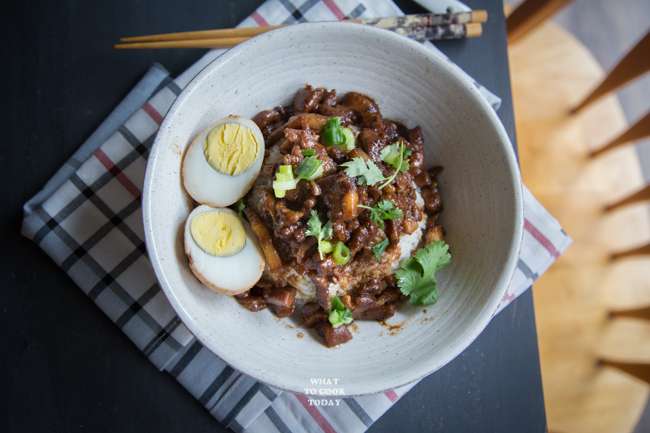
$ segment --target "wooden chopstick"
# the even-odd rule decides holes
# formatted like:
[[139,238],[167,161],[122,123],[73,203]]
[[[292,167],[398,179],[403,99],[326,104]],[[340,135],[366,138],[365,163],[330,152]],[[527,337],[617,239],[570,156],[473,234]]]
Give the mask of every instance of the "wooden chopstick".
[[[394,17],[375,19],[365,19],[343,20],[345,21],[371,25],[382,28],[390,28],[399,27],[398,22],[402,22],[401,26],[430,25],[464,24],[471,23],[483,23],[487,21],[487,11],[483,10],[474,10],[476,11],[444,14],[417,14]],[[138,42],[208,39],[244,37],[251,37],[273,29],[285,26],[286,25],[277,25],[275,26],[268,26],[244,28],[223,29],[199,31],[171,33],[122,38],[119,40],[125,43]]]
[[154,49],[177,48],[231,48],[249,39],[251,37],[233,37],[231,38],[197,39],[189,40],[174,40],[147,42],[138,42],[127,44],[120,44],[114,45],[114,49]]
[[234,38],[251,37],[283,26],[285,25],[278,25],[274,26],[270,26],[224,29],[184,32],[152,35],[133,37],[121,38],[120,41],[125,43],[136,42],[165,41],[193,40],[200,39]]
[[[420,14],[374,19],[358,19],[345,21],[365,24],[394,31],[405,36],[421,41],[426,40],[453,39],[480,36],[482,32],[482,23],[487,22],[487,13],[484,9],[475,11],[446,14]],[[172,48],[230,48],[254,36],[285,25],[211,30],[173,33],[121,38],[120,41],[126,43],[114,45],[115,49],[149,49]]]

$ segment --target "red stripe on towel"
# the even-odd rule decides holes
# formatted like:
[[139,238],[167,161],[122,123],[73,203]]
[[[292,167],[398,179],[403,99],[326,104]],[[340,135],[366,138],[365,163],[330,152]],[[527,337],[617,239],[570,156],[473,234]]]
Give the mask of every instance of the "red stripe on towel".
[[514,294],[511,294],[507,292],[506,293],[502,299],[502,302],[508,302],[508,303],[513,301],[516,297]]
[[94,155],[104,166],[125,188],[134,197],[140,201],[141,192],[137,186],[119,169],[101,149],[98,149]]
[[163,120],[163,116],[160,115],[147,101],[142,107],[143,111],[144,111],[148,114],[151,119],[155,121],[160,126]]
[[559,258],[560,254],[556,249],[549,239],[542,233],[529,221],[525,218],[524,224],[524,228],[555,258]]
[[249,16],[260,26],[269,26],[268,22],[256,11],[255,11]]
[[390,390],[392,391],[389,391],[385,392],[385,394],[393,404],[394,403],[399,399],[399,397],[395,392],[395,391]]
[[334,0],[323,0],[323,2],[339,20],[343,20],[347,17],[345,15],[333,1]]
[[297,399],[307,411],[314,420],[325,433],[337,433],[335,429],[334,429],[320,412],[315,406],[310,405],[309,398],[303,395],[298,395],[294,394]]

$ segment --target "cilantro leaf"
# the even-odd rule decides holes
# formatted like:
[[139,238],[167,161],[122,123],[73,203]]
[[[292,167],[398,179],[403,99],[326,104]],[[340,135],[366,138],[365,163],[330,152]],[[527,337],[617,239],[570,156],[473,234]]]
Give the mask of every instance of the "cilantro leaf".
[[399,148],[393,144],[394,145],[389,145],[384,147],[380,152],[380,158],[384,161],[392,164],[392,162],[396,160],[396,158],[400,156],[399,152]]
[[331,221],[329,220],[323,225],[321,220],[318,214],[315,210],[312,210],[310,218],[307,223],[307,229],[305,233],[308,236],[315,236],[318,241],[318,250],[320,255],[320,259],[323,260],[323,249],[321,241],[329,239],[332,235],[333,231]]
[[389,199],[385,199],[375,205],[375,206],[380,212],[380,216],[384,219],[389,219],[394,220],[403,217],[403,211],[399,208],[395,207],[393,203]]
[[449,246],[443,241],[435,241],[417,252],[413,257],[403,262],[401,268],[395,272],[401,292],[405,295],[410,296],[410,303],[417,306],[425,306],[437,302],[438,298],[437,284],[434,273],[448,264],[451,260],[451,256],[448,252]]
[[[404,160],[403,156],[405,152],[405,147],[403,142],[400,142],[399,157],[395,158],[391,164],[394,166],[395,170],[394,174],[385,180],[387,180],[378,188],[381,189],[386,186],[395,179],[395,178],[400,171],[406,171],[401,169],[405,166],[408,171],[409,164]],[[395,144],[390,146],[396,146],[398,143],[393,143]]]
[[360,185],[373,185],[384,180],[385,179],[381,170],[370,160],[367,161],[360,157],[356,157],[351,160],[340,165],[345,167],[344,172],[351,177],[357,177],[357,183]]
[[404,143],[400,141],[384,147],[380,152],[380,158],[385,162],[389,163],[397,170],[404,172],[408,171],[410,167],[409,163],[405,161],[410,157],[412,152],[409,148],[405,148]]
[[383,253],[389,244],[389,239],[387,238],[381,242],[373,246],[372,250],[375,255],[377,261],[378,260],[379,261]]
[[400,209],[395,207],[393,203],[387,199],[386,198],[372,207],[360,205],[357,206],[369,210],[371,220],[377,222],[380,227],[384,228],[383,220],[388,219],[392,220],[397,219],[403,217],[403,211]]
[[343,325],[349,324],[353,321],[353,317],[351,311],[345,307],[338,297],[331,297],[331,308],[329,312],[329,322],[332,324],[333,328],[337,328]]
[[346,308],[345,307],[341,300],[337,297],[332,297],[331,300],[331,309],[329,310],[343,310]]
[[362,205],[357,205],[357,207],[360,207],[368,210],[370,214],[370,219],[378,223],[378,225],[382,228],[384,228],[384,224],[383,221],[380,216],[380,211],[375,207],[370,207]]
[[357,177],[357,183],[360,185],[373,185],[379,182],[386,181],[378,188],[381,189],[388,185],[396,177],[399,172],[409,171],[409,163],[405,160],[410,154],[410,150],[405,148],[404,142],[399,142],[385,147],[380,153],[380,158],[391,165],[395,168],[395,173],[386,179],[382,172],[373,161],[364,159],[360,157],[356,157],[340,166],[346,167],[344,171],[349,177]]

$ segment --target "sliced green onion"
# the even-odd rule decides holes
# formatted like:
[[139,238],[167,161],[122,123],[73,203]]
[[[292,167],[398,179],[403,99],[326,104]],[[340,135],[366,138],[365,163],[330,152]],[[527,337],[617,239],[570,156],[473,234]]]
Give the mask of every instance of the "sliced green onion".
[[279,165],[279,171],[275,173],[276,179],[273,183],[274,193],[276,198],[281,198],[285,197],[287,190],[296,188],[297,184],[297,180],[294,178],[291,165]]
[[311,156],[315,155],[315,150],[313,149],[303,149],[302,151],[302,155],[305,156]]
[[347,128],[342,128],[343,136],[344,134],[345,139],[344,143],[338,146],[341,150],[348,152],[352,151],[356,146],[356,140],[354,134],[351,129]]
[[332,117],[325,125],[321,135],[323,139],[323,144],[326,146],[334,146],[343,151],[348,152],[354,149],[356,145],[354,134],[349,128],[342,127],[340,121],[341,121],[340,117]]
[[[311,156],[304,159],[297,168],[295,174],[298,179],[315,180],[319,175],[319,170],[322,165],[322,161],[315,156]],[[320,172],[321,176],[323,171],[321,168]]]
[[334,146],[339,145],[345,143],[346,138],[343,132],[343,128],[339,127],[324,129],[322,133],[323,142],[325,146]]
[[340,117],[331,117],[326,123],[324,127],[324,131],[326,129],[337,128],[341,126],[340,121],[341,121]]
[[317,169],[315,173],[311,176],[307,178],[305,178],[306,180],[311,181],[315,180],[323,176],[324,170],[324,168],[322,164],[317,168]]
[[273,188],[277,190],[281,190],[285,192],[288,190],[295,189],[297,185],[298,179],[293,179],[295,180],[279,181],[274,181],[273,184]]
[[350,260],[350,250],[343,242],[339,241],[332,252],[332,256],[336,265],[340,265],[339,266],[347,264]]
[[284,198],[286,195],[286,189],[276,189],[274,185],[274,193],[276,198]]
[[335,246],[333,242],[325,240],[324,240],[320,242],[320,246],[319,250],[323,253],[330,253],[333,251]]
[[338,297],[332,297],[331,300],[331,306],[328,319],[334,328],[349,324],[353,321],[353,317],[351,311],[345,307]]
[[337,328],[341,326],[349,324],[353,321],[353,316],[349,309],[345,309],[345,311],[336,310],[332,310],[328,318],[330,323],[331,323],[333,328]]
[[296,169],[295,178],[294,176],[291,165],[283,165],[279,166],[279,171],[275,173],[276,179],[273,183],[274,192],[276,198],[284,198],[287,190],[295,189],[297,187],[299,179],[305,179],[311,181],[321,177],[324,171],[322,165],[322,161],[315,156],[311,156],[304,159]]

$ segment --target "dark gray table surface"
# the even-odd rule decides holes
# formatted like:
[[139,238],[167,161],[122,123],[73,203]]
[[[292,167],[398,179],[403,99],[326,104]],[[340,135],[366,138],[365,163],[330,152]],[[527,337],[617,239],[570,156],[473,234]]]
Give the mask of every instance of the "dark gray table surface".
[[[26,0],[5,5],[0,18],[5,54],[1,73],[2,92],[0,141],[2,260],[0,310],[0,432],[48,431],[218,432],[226,430],[168,374],[160,372],[36,245],[19,236],[23,203],[35,194],[125,95],[153,62],[160,62],[176,76],[201,56],[204,50],[113,51],[112,46],[122,36],[215,28],[233,27],[263,2],[259,0],[220,1],[114,0],[107,2],[72,0]],[[445,367],[422,381],[369,429],[373,432],[544,432],[546,425],[532,297],[530,290],[497,316],[468,349]],[[498,114],[515,144],[515,135],[502,4],[500,0],[466,0],[471,7],[488,9],[489,19],[480,38],[439,43],[439,47],[469,73],[504,99]],[[396,2],[408,13],[423,11],[415,3],[405,0]]]

